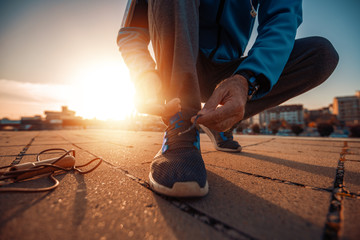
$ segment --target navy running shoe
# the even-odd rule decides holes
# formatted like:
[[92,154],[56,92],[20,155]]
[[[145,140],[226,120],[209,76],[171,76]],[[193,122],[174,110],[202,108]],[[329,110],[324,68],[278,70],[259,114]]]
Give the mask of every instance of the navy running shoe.
[[216,150],[227,152],[241,152],[242,148],[238,142],[233,139],[232,129],[229,130],[225,132],[218,132],[214,130],[208,128],[203,125],[200,124],[200,126],[204,131],[210,138]]
[[150,181],[150,187],[157,192],[168,196],[177,197],[198,197],[205,196],[208,192],[208,187],[207,176],[204,162],[201,155],[200,148],[200,144],[199,131],[195,128],[190,131],[186,131],[191,125],[190,116],[184,117],[182,112],[180,112],[171,117],[167,128],[165,132],[162,148],[156,156],[151,164],[149,177]]

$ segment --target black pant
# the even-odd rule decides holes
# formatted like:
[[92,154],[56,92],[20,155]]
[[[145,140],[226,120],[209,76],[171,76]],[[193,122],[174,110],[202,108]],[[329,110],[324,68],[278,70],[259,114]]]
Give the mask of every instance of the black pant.
[[[164,0],[149,0],[149,32],[154,51],[158,69],[162,80],[164,90],[163,94],[165,99],[169,100],[175,97],[180,97],[183,109],[187,109],[194,114],[199,110],[201,101],[206,102],[219,82],[232,75],[243,59],[238,59],[228,63],[213,63],[199,51],[199,0],[168,1]],[[249,101],[246,106],[244,120],[268,108],[274,107],[319,85],[329,77],[338,63],[338,54],[332,45],[327,39],[320,37],[308,37],[310,38],[297,39],[288,61],[277,83],[269,93],[261,99]]]

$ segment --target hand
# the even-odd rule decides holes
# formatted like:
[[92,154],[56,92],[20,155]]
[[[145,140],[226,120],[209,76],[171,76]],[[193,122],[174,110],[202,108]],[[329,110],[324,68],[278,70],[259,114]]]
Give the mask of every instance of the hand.
[[[227,131],[237,123],[243,119],[245,111],[245,106],[247,101],[248,89],[248,85],[247,81],[243,76],[239,75],[235,75],[231,77],[224,80],[220,83],[218,85],[209,99],[206,103],[203,109],[198,112],[201,116],[198,118],[197,123],[202,124],[210,128],[220,132]],[[193,122],[195,120],[195,116],[192,119]]]

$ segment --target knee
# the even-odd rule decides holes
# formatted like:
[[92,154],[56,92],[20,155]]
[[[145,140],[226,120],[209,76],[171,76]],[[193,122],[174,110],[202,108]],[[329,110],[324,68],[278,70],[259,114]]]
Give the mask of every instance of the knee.
[[315,55],[317,59],[315,65],[316,67],[317,65],[317,70],[319,75],[319,79],[321,79],[324,81],[330,76],[335,69],[337,65],[339,60],[339,56],[336,50],[332,44],[328,39],[321,37],[312,37],[312,46],[314,50]]
[[339,60],[339,56],[336,50],[332,44],[329,40],[323,37],[312,37],[315,38],[315,42],[318,50],[320,55],[326,58],[328,63],[335,68]]

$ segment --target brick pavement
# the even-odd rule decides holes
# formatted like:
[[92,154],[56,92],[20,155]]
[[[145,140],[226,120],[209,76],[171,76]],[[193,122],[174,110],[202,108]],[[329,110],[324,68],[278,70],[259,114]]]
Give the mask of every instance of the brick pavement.
[[[355,139],[302,138],[290,137],[254,136],[235,135],[243,147],[243,152],[239,154],[224,153],[215,151],[207,135],[201,134],[201,147],[208,173],[210,192],[206,197],[199,199],[177,199],[160,196],[149,190],[147,182],[150,163],[162,143],[162,133],[150,132],[133,132],[114,130],[66,130],[62,131],[18,132],[0,132],[0,166],[18,162],[35,161],[35,155],[42,150],[54,147],[75,149],[77,164],[82,164],[95,157],[103,157],[104,163],[97,169],[86,176],[71,172],[57,176],[60,183],[58,189],[45,193],[0,193],[0,239],[184,239],[360,239],[360,141]],[[51,184],[46,178],[17,184],[22,187],[36,187],[47,186]]]

